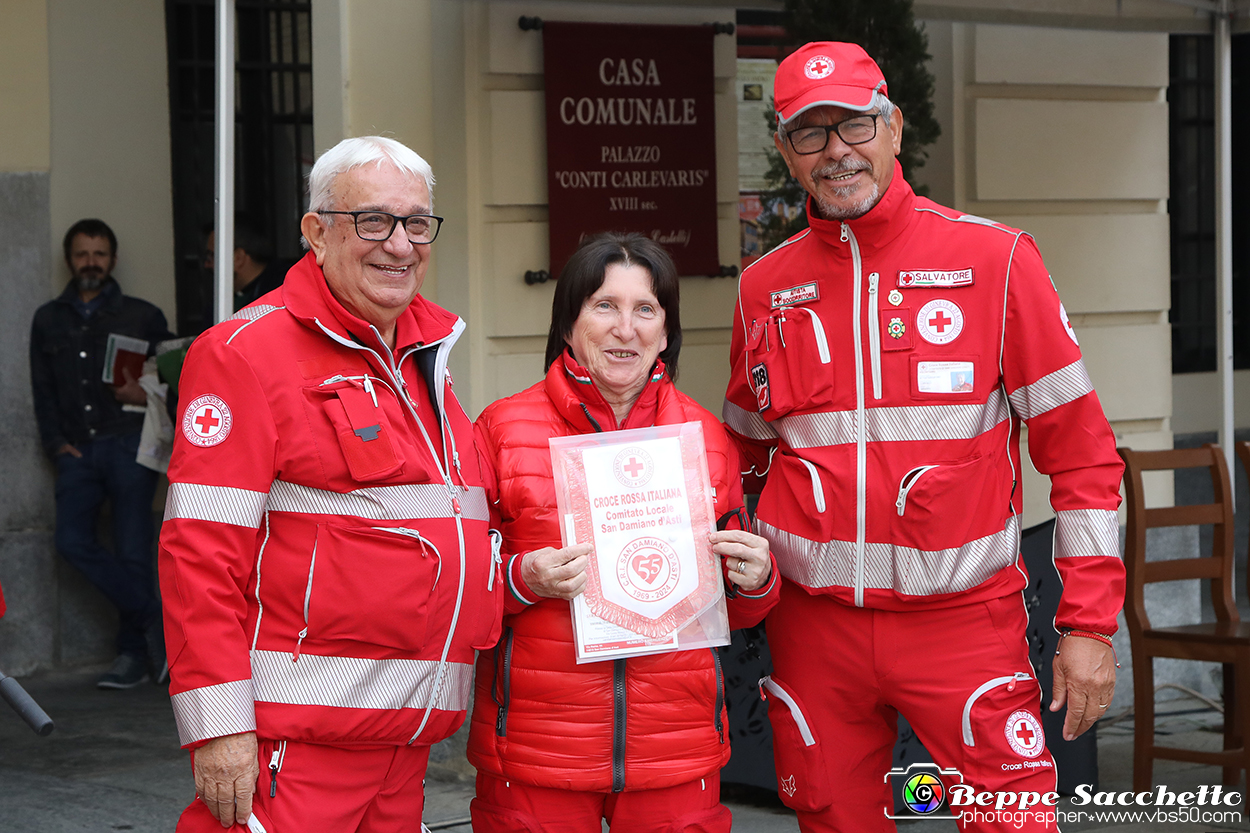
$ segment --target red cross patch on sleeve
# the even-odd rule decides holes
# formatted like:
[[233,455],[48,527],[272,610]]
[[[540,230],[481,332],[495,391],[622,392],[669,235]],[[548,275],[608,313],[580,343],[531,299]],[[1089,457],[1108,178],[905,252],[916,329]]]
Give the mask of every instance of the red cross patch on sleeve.
[[222,399],[213,395],[203,395],[191,402],[184,411],[182,422],[182,431],[187,440],[194,445],[201,447],[209,447],[217,445],[226,440],[231,431],[233,419],[230,409]]

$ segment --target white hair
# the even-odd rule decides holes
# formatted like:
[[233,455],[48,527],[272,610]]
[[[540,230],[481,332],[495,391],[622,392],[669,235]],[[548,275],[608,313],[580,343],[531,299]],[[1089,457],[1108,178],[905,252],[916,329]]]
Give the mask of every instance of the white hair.
[[[873,94],[869,104],[863,112],[876,111],[880,113],[882,120],[888,127],[891,123],[891,118],[898,107],[877,89]],[[818,105],[808,108],[791,117],[788,121],[778,124],[778,133],[783,135],[785,131],[798,125],[801,116],[815,109]]]
[[426,184],[430,200],[429,210],[433,211],[433,196],[435,181],[430,165],[419,155],[403,144],[393,139],[377,136],[346,138],[319,157],[309,174],[309,211],[315,212],[332,208],[333,196],[333,186],[338,176],[352,169],[369,164],[381,165],[387,161],[409,175],[422,178]]

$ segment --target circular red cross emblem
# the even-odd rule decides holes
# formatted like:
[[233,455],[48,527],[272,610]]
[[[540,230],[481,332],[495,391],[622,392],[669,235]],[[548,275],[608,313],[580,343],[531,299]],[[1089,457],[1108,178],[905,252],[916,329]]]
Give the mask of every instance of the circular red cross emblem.
[[813,57],[806,62],[804,69],[805,75],[811,79],[821,79],[829,76],[834,71],[834,63],[832,59],[827,56],[821,55]]
[[1006,738],[1013,751],[1026,758],[1037,758],[1045,749],[1043,729],[1037,718],[1030,712],[1026,710],[1018,710],[1011,714],[1006,723],[1005,728]]
[[639,488],[649,482],[654,472],[654,467],[652,459],[648,453],[639,447],[627,447],[616,455],[613,462],[613,470],[618,482],[629,488]]
[[193,444],[202,447],[214,446],[224,441],[230,433],[233,421],[231,412],[227,404],[217,396],[211,395],[200,396],[189,404],[184,412],[182,423],[182,430],[187,440]]
[[925,340],[933,344],[946,344],[957,338],[964,328],[965,318],[963,312],[957,304],[947,299],[934,299],[923,305],[916,317],[916,329]]

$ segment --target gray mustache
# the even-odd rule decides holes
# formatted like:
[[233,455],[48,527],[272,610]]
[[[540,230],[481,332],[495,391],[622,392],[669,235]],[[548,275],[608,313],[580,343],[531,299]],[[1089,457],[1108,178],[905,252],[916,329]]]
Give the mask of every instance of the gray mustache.
[[864,160],[847,158],[837,163],[830,164],[814,170],[811,176],[818,177],[831,176],[861,170],[871,170],[871,165]]

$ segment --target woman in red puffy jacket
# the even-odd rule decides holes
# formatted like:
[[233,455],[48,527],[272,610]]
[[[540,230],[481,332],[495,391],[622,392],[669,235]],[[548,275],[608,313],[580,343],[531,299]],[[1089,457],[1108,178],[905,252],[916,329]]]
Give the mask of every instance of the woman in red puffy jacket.
[[495,522],[503,533],[509,591],[501,640],[495,650],[480,653],[468,753],[477,770],[477,795],[471,806],[474,830],[599,833],[604,818],[614,831],[730,831],[730,812],[719,803],[719,771],[729,757],[723,675],[716,649],[707,648],[576,664],[569,601],[584,589],[591,545],[562,548],[548,438],[699,420],[702,424],[718,524],[711,536],[713,551],[722,558],[731,628],[753,626],[777,602],[778,585],[767,541],[744,528],[738,457],[719,421],[673,385],[681,342],[678,278],[672,260],[659,245],[639,235],[603,234],[590,239],[572,256],[556,286],[543,382],[487,408],[476,423],[477,445],[495,480],[487,486]]

